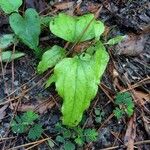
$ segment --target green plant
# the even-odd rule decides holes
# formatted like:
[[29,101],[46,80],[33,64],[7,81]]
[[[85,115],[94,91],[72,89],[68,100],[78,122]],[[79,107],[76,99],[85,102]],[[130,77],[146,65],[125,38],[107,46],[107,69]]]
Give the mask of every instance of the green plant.
[[16,52],[8,51],[10,50],[5,51],[5,49],[6,49],[11,45],[16,43],[17,41],[17,39],[14,34],[5,34],[1,36],[0,37],[0,50],[1,48],[0,53],[0,60],[3,62],[9,62],[13,60],[21,57],[25,55],[25,53],[14,51]]
[[64,127],[59,123],[57,123],[55,127],[55,129],[58,133],[58,135],[56,137],[56,141],[62,144],[62,148],[66,149],[65,150],[69,149],[68,150],[72,149],[71,150],[75,149],[75,144],[76,144],[81,147],[82,146],[87,142],[87,143],[90,142],[94,142],[96,141],[98,136],[98,132],[94,129],[83,129],[79,127],[70,128],[66,128]]
[[101,111],[101,109],[99,108],[94,108],[95,118],[95,122],[97,123],[101,123],[103,116],[104,118],[105,112]]
[[[11,27],[15,33],[18,38],[30,48],[33,49],[37,57],[41,57],[41,50],[39,47],[39,36],[41,32],[41,26],[43,25],[47,26],[49,21],[50,31],[55,35],[60,38],[64,39],[65,41],[70,42],[70,47],[72,44],[72,47],[68,53],[69,49],[65,49],[60,47],[56,45],[54,46],[43,54],[42,59],[38,66],[39,73],[42,73],[50,68],[54,67],[54,71],[51,77],[47,80],[46,87],[50,86],[54,81],[59,95],[63,98],[62,115],[63,124],[70,126],[77,126],[81,120],[83,113],[89,106],[91,101],[95,96],[97,92],[101,77],[104,72],[106,67],[109,60],[109,56],[105,49],[104,45],[100,41],[100,37],[103,32],[105,28],[103,22],[96,20],[93,14],[86,14],[82,16],[72,16],[62,13],[59,14],[51,18],[51,17],[43,18],[45,17],[40,17],[36,10],[30,8],[26,10],[24,16],[21,16],[18,12],[14,12],[16,9],[12,11],[12,13],[9,17],[9,22]],[[91,46],[87,47],[80,53],[76,55],[73,48],[77,44],[81,44],[87,41],[91,41]],[[16,5],[18,10],[20,5],[15,4],[20,1],[15,1],[14,5]],[[11,7],[11,3],[8,3],[9,7]],[[4,8],[1,4],[1,7],[4,11]],[[70,54],[70,57],[67,56]]]
[[[35,10],[30,8],[26,10],[24,17],[23,17],[19,14],[18,13],[14,13],[9,16],[9,22],[11,27],[15,33],[22,41],[24,43],[32,49],[33,49],[36,55],[39,56],[41,55],[41,52],[38,47],[39,43],[39,36],[41,32],[41,25],[40,18],[38,14]],[[19,27],[18,25],[19,23]]]
[[118,119],[122,118],[125,114],[127,114],[129,118],[133,113],[134,109],[134,102],[133,102],[131,93],[127,92],[123,92],[125,93],[118,93],[115,99],[115,103],[117,106],[114,111],[114,114],[117,118]]
[[48,24],[49,17],[45,17],[44,19],[40,18],[39,14],[37,13],[35,9],[30,9],[32,8],[27,9],[23,17],[18,13],[18,10],[19,8],[22,4],[22,0],[10,0],[4,1],[6,0],[1,0],[0,3],[0,7],[5,13],[10,14],[9,19],[9,23],[12,29],[20,40],[30,48],[34,51],[35,54],[38,58],[41,57],[42,53],[41,49],[39,47],[39,36],[41,32],[41,26],[44,25]]
[[13,120],[11,124],[12,131],[15,133],[18,133],[19,134],[28,132],[28,139],[35,140],[39,138],[40,138],[41,135],[43,131],[42,127],[43,126],[34,122],[37,120],[38,120],[39,116],[35,113],[32,111],[28,111],[23,114],[24,115],[19,116],[17,115]]
[[0,8],[2,8],[5,13],[9,14],[13,12],[18,12],[18,8],[22,5],[22,0],[6,0],[8,1],[4,0],[0,0]]
[[113,45],[117,44],[123,40],[124,40],[126,36],[123,36],[119,35],[115,37],[108,40],[107,43],[104,43],[108,45]]
[[[42,73],[48,69],[54,66],[54,72],[51,77],[47,80],[46,87],[50,86],[52,82],[55,82],[56,88],[59,94],[63,99],[62,113],[63,115],[63,124],[70,126],[76,126],[81,121],[83,112],[89,107],[91,101],[95,96],[97,92],[99,83],[102,75],[107,65],[109,58],[108,54],[105,49],[103,45],[99,40],[100,36],[104,30],[104,26],[102,22],[96,21],[93,14],[88,14],[80,17],[72,16],[60,13],[59,15],[53,18],[50,23],[50,29],[52,33],[61,38],[69,42],[74,43],[80,43],[89,40],[93,40],[93,44],[88,48],[84,50],[84,52],[73,57],[65,58],[68,55],[65,55],[67,50],[64,49],[55,45],[51,49],[44,53],[41,61],[38,66],[39,73]],[[88,23],[90,25],[87,27]]]
[[25,54],[21,52],[17,52],[17,50],[14,54],[12,51],[5,51],[1,53],[0,54],[0,58],[2,61],[3,62],[9,62],[13,60],[21,57],[25,55]]

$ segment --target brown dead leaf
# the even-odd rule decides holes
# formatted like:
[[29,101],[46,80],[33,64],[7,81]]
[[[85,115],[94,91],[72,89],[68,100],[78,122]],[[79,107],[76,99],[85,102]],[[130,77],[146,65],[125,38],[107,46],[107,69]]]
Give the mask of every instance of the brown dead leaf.
[[[41,102],[37,101],[36,103],[32,104],[33,103],[22,104],[18,106],[17,111],[19,111],[24,112],[29,110],[33,110],[40,113],[41,114],[45,113],[47,110],[52,108],[55,104],[55,102],[51,100],[46,100]],[[13,105],[13,108],[10,109],[12,109],[18,104],[16,103],[11,104]]]
[[134,90],[136,96],[146,102],[150,101],[150,94],[146,93],[142,91]]
[[6,113],[6,111],[5,111],[8,106],[9,105],[4,105],[4,106],[0,108],[0,121],[5,117]]
[[150,136],[150,118],[146,117],[143,113],[142,117],[144,124],[145,129],[148,135]]
[[124,139],[124,143],[127,147],[127,150],[134,150],[134,142],[136,135],[136,129],[135,122],[136,118],[135,113],[134,114],[130,119],[128,123],[127,128]]
[[25,0],[25,3],[24,1],[26,8],[33,8],[37,10],[39,12],[40,12],[47,8],[48,6],[47,2],[44,0],[37,0],[39,1],[35,0]]
[[87,10],[92,13],[96,13],[100,6],[100,4],[96,3],[96,4],[92,2],[88,2],[87,6]]
[[71,2],[59,2],[54,4],[53,6],[58,10],[63,10],[68,9],[72,7],[73,7],[74,3],[73,1]]
[[[146,103],[149,102],[150,102],[150,94],[148,93],[146,93],[142,91],[137,90],[133,90],[135,99],[135,101],[141,108],[145,108],[147,110],[145,106]],[[148,111],[149,111],[149,110],[148,109]]]
[[126,35],[126,38],[121,42],[117,45],[116,45],[114,49],[115,49],[115,54],[118,55],[136,56],[138,55],[142,52],[143,52],[145,44],[148,38],[149,37],[145,34],[138,35],[132,34]]

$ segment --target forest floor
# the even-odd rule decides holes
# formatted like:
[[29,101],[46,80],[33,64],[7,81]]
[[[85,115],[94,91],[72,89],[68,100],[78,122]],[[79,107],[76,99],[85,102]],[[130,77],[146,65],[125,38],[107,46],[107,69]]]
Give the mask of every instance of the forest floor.
[[[107,50],[110,56],[110,60],[107,68],[104,74],[96,97],[91,103],[90,107],[84,114],[84,118],[82,122],[79,126],[82,128],[89,128],[96,129],[99,135],[96,142],[85,143],[82,147],[76,145],[76,150],[104,150],[119,149],[117,150],[127,149],[150,150],[150,75],[150,23],[150,2],[147,0],[92,0],[83,0],[75,1],[61,0],[61,2],[56,0],[49,2],[45,0],[25,0],[23,5],[21,11],[31,7],[34,8],[42,15],[52,16],[61,12],[77,15],[82,15],[90,12],[95,14],[101,6],[101,10],[97,19],[102,20],[106,26],[106,29],[103,35],[105,39],[111,38],[117,35],[125,35],[128,37],[125,42],[115,46],[107,47]],[[55,90],[55,86],[53,85],[46,90],[43,85],[47,77],[47,74],[38,76],[36,67],[38,62],[31,52],[31,50],[22,44],[18,44],[16,47],[17,50],[25,52],[25,56],[19,59],[9,63],[1,63],[0,68],[0,150],[21,149],[39,149],[43,150],[52,149],[57,150],[63,147],[62,143],[57,142],[56,137],[59,133],[55,131],[55,126],[61,119],[61,107],[62,103],[60,98]],[[36,111],[40,117],[40,122],[44,130],[41,138],[34,142],[27,139],[27,134],[15,134],[11,131],[10,124],[15,115],[21,114],[30,109]],[[119,120],[114,116],[113,111],[115,107],[114,100],[117,93],[129,91],[132,95],[135,106],[134,113],[131,117],[124,117]],[[49,29],[44,29],[40,37],[40,46],[44,48],[53,44],[58,44],[63,47],[65,43],[60,42],[56,37],[51,37]],[[0,35],[10,33],[12,33],[8,20],[8,16],[1,12],[0,17]],[[100,110],[100,119],[97,123],[95,113],[95,109]],[[51,140],[51,145],[47,140]]]

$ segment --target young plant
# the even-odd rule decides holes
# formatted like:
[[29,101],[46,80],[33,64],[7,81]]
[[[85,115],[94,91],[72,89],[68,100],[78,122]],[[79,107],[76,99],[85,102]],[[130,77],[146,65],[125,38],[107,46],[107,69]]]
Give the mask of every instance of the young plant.
[[100,108],[96,108],[94,109],[95,117],[95,122],[97,123],[101,123],[103,116],[104,118],[105,112],[101,111],[101,109]]
[[117,44],[124,40],[126,37],[127,36],[123,36],[119,35],[115,37],[108,40],[106,44],[105,42],[106,45],[111,45],[109,46]]
[[23,17],[18,13],[14,13],[9,16],[9,22],[11,27],[15,33],[19,38],[22,42],[28,46],[29,46],[29,48],[33,49],[36,55],[39,56],[40,56],[41,53],[38,47],[39,43],[39,36],[41,32],[41,29],[40,18],[38,14],[35,10],[30,8],[26,10],[24,17]]
[[83,144],[91,142],[95,142],[96,141],[98,136],[98,132],[94,129],[83,129],[79,127],[70,128],[66,128],[62,126],[62,125],[58,123],[57,125],[56,123],[55,129],[58,133],[57,138],[56,136],[56,141],[60,143],[61,145],[62,143],[62,148],[66,149],[65,150],[69,149],[67,150],[74,150],[76,146],[74,145],[76,144],[80,147],[84,146],[83,145]]
[[114,111],[114,115],[118,118],[116,119],[120,119],[125,115],[127,115],[129,117],[133,114],[134,108],[134,102],[133,102],[131,93],[127,92],[123,92],[125,93],[118,93],[115,99],[115,103],[117,106]]
[[41,32],[41,23],[45,21],[40,22],[42,21],[41,20],[38,14],[35,9],[30,9],[32,8],[27,9],[24,16],[22,17],[18,12],[19,7],[22,5],[22,0],[10,0],[4,1],[6,0],[0,0],[0,7],[6,14],[10,14],[9,18],[9,22],[12,29],[20,40],[30,48],[32,49],[37,57],[40,57],[41,55],[41,51],[39,47],[38,48],[39,42],[39,36]]
[[28,132],[27,138],[32,140],[36,140],[36,139],[40,138],[41,135],[43,131],[42,127],[43,126],[34,122],[39,119],[39,116],[35,113],[32,111],[28,111],[26,112],[22,115],[20,116],[16,116],[13,120],[11,124],[12,131],[15,133],[19,134]]
[[7,14],[9,14],[13,12],[18,12],[18,8],[22,5],[22,0],[6,0],[8,1],[4,0],[0,0],[0,9],[1,7],[3,11]]
[[17,40],[14,34],[5,34],[1,36],[0,37],[0,58],[2,62],[9,62],[13,60],[21,57],[25,55],[25,53],[15,51],[13,54],[13,52],[8,50],[6,52],[5,49],[6,49],[13,44],[14,44],[18,41]]
[[96,21],[93,14],[87,14],[79,17],[66,15],[67,14],[60,13],[59,15],[53,18],[50,22],[50,29],[52,33],[61,38],[71,43],[80,43],[89,40],[93,40],[93,44],[81,53],[73,57],[66,58],[66,50],[56,45],[51,48],[51,49],[44,53],[41,61],[38,66],[39,73],[42,73],[48,69],[54,67],[54,72],[51,77],[47,80],[46,87],[50,86],[52,82],[55,82],[56,88],[59,95],[63,98],[63,102],[62,111],[63,116],[62,118],[63,124],[70,126],[77,126],[81,120],[83,113],[89,106],[91,101],[95,96],[97,92],[101,77],[104,72],[108,62],[109,56],[105,49],[103,45],[99,40],[101,35],[104,31],[104,26],[102,22]]

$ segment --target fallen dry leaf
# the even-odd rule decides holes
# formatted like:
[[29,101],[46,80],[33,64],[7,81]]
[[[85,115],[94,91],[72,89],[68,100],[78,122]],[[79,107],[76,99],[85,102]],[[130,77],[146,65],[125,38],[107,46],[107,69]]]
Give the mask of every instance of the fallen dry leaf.
[[63,10],[68,9],[72,7],[73,7],[74,3],[73,1],[71,2],[59,2],[54,4],[53,6],[58,10]]
[[134,142],[136,135],[136,130],[135,121],[136,119],[135,112],[132,117],[130,119],[128,123],[127,128],[124,139],[124,143],[127,147],[127,150],[134,150]]
[[130,35],[126,35],[125,39],[121,42],[117,44],[114,48],[115,50],[115,54],[118,55],[136,56],[140,54],[142,52],[143,52],[145,44],[148,38],[148,35],[146,34],[137,35],[133,34],[128,34]]
[[[17,111],[19,111],[24,112],[29,110],[33,110],[40,113],[41,114],[45,113],[47,110],[52,108],[55,104],[55,102],[51,100],[46,100],[41,102],[37,101],[36,103],[32,104],[33,103],[22,104],[18,106]],[[11,109],[13,109],[17,104],[18,103],[13,103]]]
[[5,111],[8,106],[9,105],[4,105],[4,106],[0,108],[0,121],[5,117],[6,113],[6,111]]
[[144,113],[142,113],[142,121],[143,119],[145,129],[148,135],[150,136],[150,118],[146,117]]

